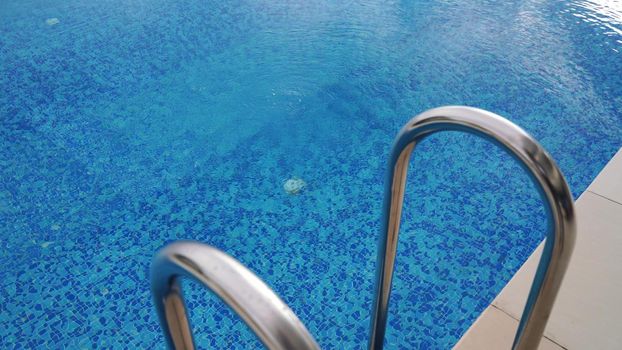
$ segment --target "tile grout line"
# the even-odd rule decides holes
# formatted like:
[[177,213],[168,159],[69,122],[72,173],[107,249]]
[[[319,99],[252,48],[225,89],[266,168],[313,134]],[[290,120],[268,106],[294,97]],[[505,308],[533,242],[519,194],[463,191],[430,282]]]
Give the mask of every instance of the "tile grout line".
[[511,318],[519,322],[520,322],[520,320],[516,318],[512,315],[499,307],[493,304],[491,304],[489,305],[496,309],[500,311]]
[[587,190],[584,192],[588,192],[590,193],[598,196],[609,201],[613,202],[613,203],[618,205],[622,205],[622,203],[618,202],[617,201],[600,194],[592,191],[593,190]]
[[545,338],[562,349],[567,350],[569,349],[564,346],[558,343],[552,339],[547,336],[543,334],[543,338]]
[[[587,187],[582,194],[588,192],[596,195],[613,202],[618,205],[622,205],[622,203],[595,192],[591,189],[594,185],[598,179],[598,178],[604,176],[605,172],[609,173],[613,170],[607,170],[608,167],[613,161],[616,157],[622,157],[622,146],[613,155]],[[576,204],[576,199],[575,202]]]
[[[493,303],[489,305],[496,309],[512,319],[520,323],[520,321],[521,320],[517,319],[509,313],[499,307]],[[565,350],[569,350],[566,347],[558,343],[544,334],[543,333],[542,337],[545,338],[556,345]]]

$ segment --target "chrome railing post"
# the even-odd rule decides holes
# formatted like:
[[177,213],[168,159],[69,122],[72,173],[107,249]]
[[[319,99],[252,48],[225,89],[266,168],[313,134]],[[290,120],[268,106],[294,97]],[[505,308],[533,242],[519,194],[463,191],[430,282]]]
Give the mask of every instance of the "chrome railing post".
[[369,350],[382,350],[388,315],[388,308],[394,264],[396,254],[405,184],[410,156],[417,143],[427,136],[440,131],[454,130],[473,133],[498,144],[517,160],[530,175],[537,187],[546,206],[549,227],[544,248],[513,345],[513,349],[522,350],[536,349],[540,341],[573,249],[576,231],[575,215],[572,196],[562,174],[548,153],[528,134],[518,126],[495,114],[479,109],[457,106],[450,106],[429,110],[419,115],[407,123],[396,138],[390,158],[385,194],[382,222],[382,230],[378,248],[376,284],[376,293],[372,311]]
[[167,344],[172,349],[194,349],[194,343],[179,282],[179,277],[190,277],[208,287],[241,317],[268,349],[284,349],[318,350],[318,345],[305,327],[286,304],[264,283],[236,260],[217,249],[197,242],[179,241],[168,245],[157,254],[152,263],[151,272],[152,294]]

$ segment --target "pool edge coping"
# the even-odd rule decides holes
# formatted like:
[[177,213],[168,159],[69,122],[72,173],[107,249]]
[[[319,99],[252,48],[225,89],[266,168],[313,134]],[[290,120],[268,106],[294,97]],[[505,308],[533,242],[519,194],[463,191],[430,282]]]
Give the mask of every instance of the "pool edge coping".
[[[511,348],[511,346],[532,279],[543,245],[542,241],[499,293],[471,325],[454,346],[453,350],[471,350],[480,349],[484,346],[488,348]],[[575,202],[579,216],[589,215],[588,213],[583,214],[596,206],[589,201],[603,201],[599,205],[608,206],[622,215],[622,181],[616,180],[622,178],[622,146],[605,165],[587,188]],[[552,350],[582,348],[573,346],[574,342],[556,332],[551,332],[551,322],[549,322],[543,336],[543,341],[539,348]],[[611,223],[616,219],[612,214],[611,217],[606,217],[604,221]],[[553,309],[552,316],[556,313],[557,302]],[[579,236],[583,231],[579,225]],[[567,294],[577,293],[574,289]],[[618,258],[620,265],[622,265],[622,258]],[[560,292],[565,289],[563,283]],[[622,300],[619,305],[622,310]],[[601,343],[599,348],[605,348]],[[622,320],[622,315],[618,318]],[[606,338],[602,336],[598,338]]]

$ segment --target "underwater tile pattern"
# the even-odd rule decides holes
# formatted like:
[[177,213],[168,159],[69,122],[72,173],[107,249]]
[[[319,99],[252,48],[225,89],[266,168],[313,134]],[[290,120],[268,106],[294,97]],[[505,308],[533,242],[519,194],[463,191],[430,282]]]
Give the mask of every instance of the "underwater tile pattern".
[[[165,348],[150,295],[148,269],[154,251],[177,239],[195,239],[215,246],[234,256],[265,280],[295,311],[324,349],[358,349],[366,346],[372,295],[385,168],[393,137],[410,117],[431,107],[452,104],[474,105],[503,115],[532,133],[557,161],[577,197],[622,144],[622,11],[600,1],[337,1],[251,1],[74,0],[62,1],[0,1],[0,348],[79,349]],[[386,343],[390,349],[450,349],[544,237],[544,215],[533,186],[517,164],[495,147],[469,134],[447,133],[428,138],[416,149],[409,176]],[[240,321],[215,298],[191,281],[184,287],[197,342],[201,348],[243,349],[262,346]],[[297,196],[283,190],[284,181],[297,177],[307,184]]]

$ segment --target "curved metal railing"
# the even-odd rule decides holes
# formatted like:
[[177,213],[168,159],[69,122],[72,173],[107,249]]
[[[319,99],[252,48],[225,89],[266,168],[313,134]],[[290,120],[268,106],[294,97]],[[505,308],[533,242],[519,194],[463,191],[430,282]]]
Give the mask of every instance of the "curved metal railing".
[[545,202],[549,226],[545,245],[518,329],[514,340],[513,349],[521,350],[536,349],[539,343],[550,314],[556,296],[567,267],[574,245],[576,228],[573,199],[564,177],[550,156],[532,137],[519,127],[498,115],[480,109],[458,106],[450,106],[429,110],[415,117],[405,125],[396,138],[390,158],[385,194],[382,224],[382,234],[378,250],[378,261],[376,281],[376,293],[372,312],[369,349],[378,350],[383,348],[392,278],[396,253],[406,179],[410,156],[417,143],[426,137],[440,131],[462,131],[472,133],[497,143],[519,162],[530,175]]
[[[513,349],[520,350],[536,349],[539,343],[571,255],[575,239],[576,224],[572,197],[563,176],[552,159],[534,139],[519,127],[497,115],[480,109],[453,106],[433,109],[419,115],[406,124],[397,137],[390,158],[382,221],[382,236],[379,244],[376,283],[376,294],[372,311],[369,350],[379,350],[383,348],[392,278],[396,253],[406,178],[410,156],[417,143],[427,136],[440,131],[455,130],[473,133],[498,144],[517,160],[530,175],[545,202],[549,225],[546,241],[514,342]],[[152,293],[168,346],[175,349],[194,349],[192,333],[186,314],[179,278],[184,276],[194,278],[209,288],[234,310],[269,349],[317,350],[319,346],[288,306],[257,277],[233,258],[214,248],[197,242],[175,242],[162,249],[153,260],[151,271]]]
[[171,244],[160,250],[152,262],[151,273],[152,293],[162,328],[169,348],[190,350],[195,348],[192,333],[186,312],[179,277],[190,277],[200,282],[210,289],[235,311],[254,332],[268,349],[288,349],[315,350],[319,348],[312,336],[288,306],[264,283],[250,271],[233,258],[217,249],[201,243],[188,241],[179,241]]

